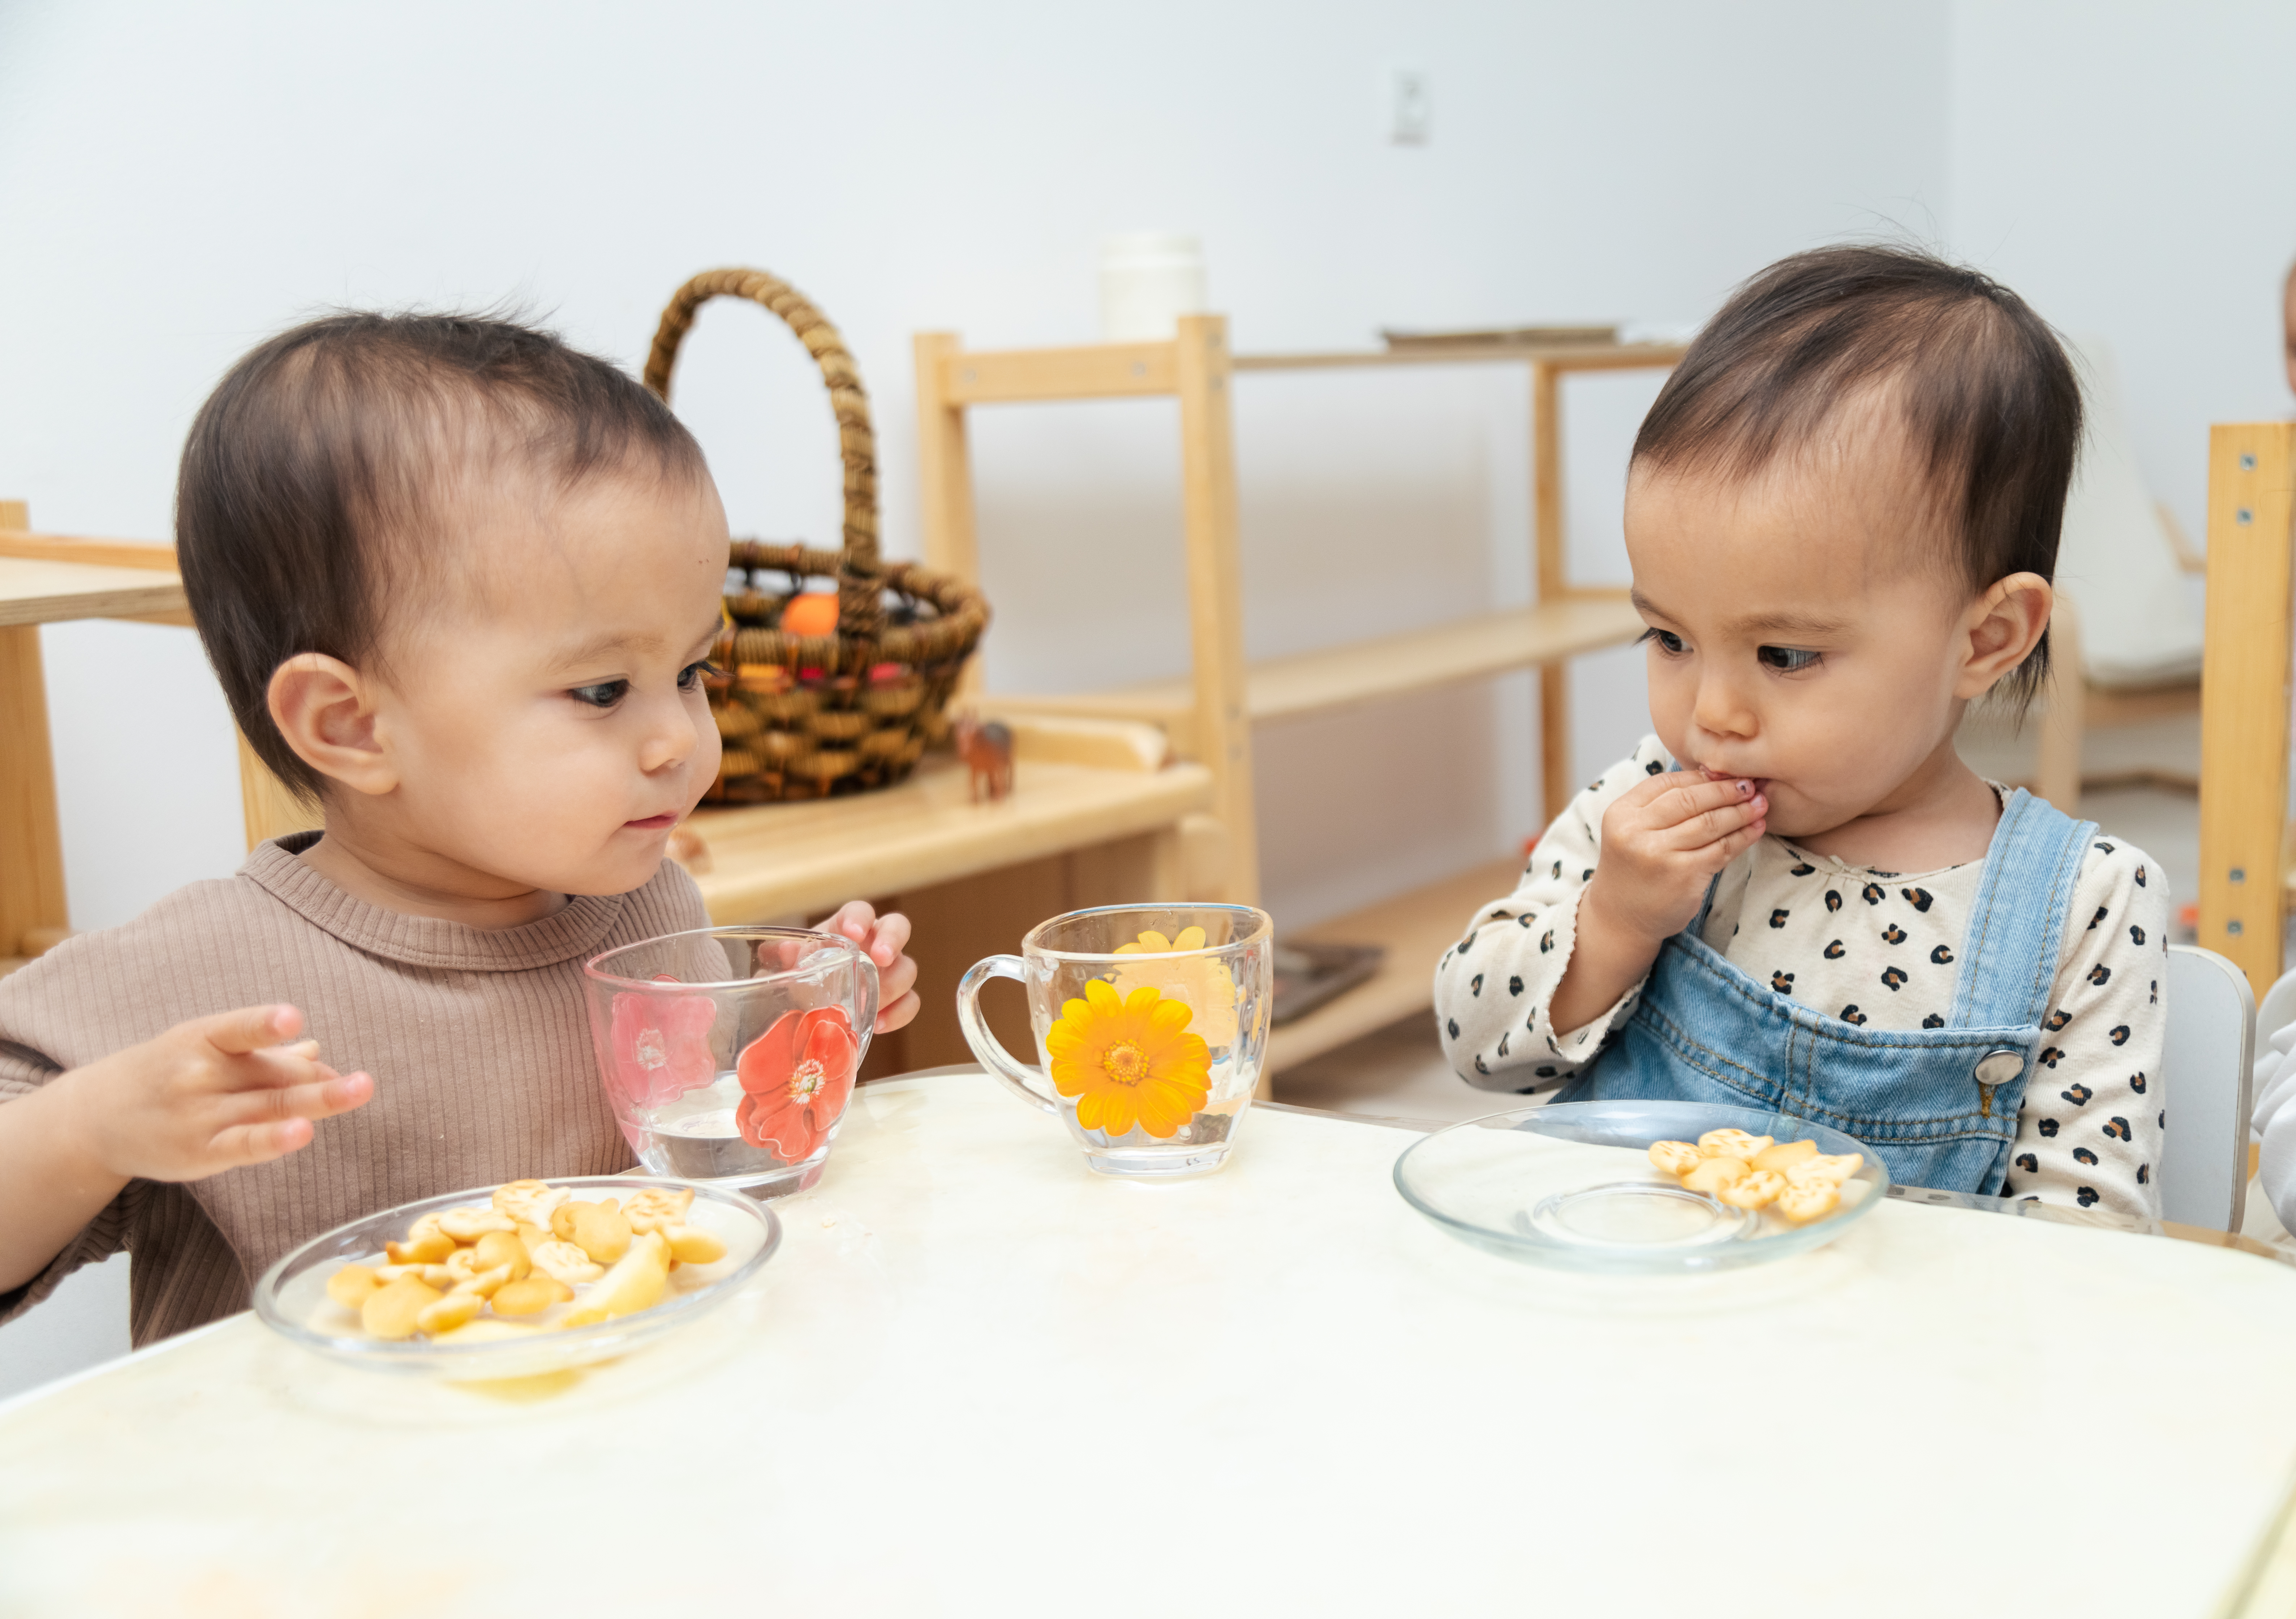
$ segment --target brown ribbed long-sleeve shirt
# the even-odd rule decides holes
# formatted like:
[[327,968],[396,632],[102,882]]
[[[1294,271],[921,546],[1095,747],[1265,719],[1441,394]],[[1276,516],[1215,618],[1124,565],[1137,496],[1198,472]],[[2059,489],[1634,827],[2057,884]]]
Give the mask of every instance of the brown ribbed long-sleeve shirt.
[[196,1016],[268,1002],[297,1005],[330,1066],[373,1076],[375,1093],[365,1107],[319,1123],[312,1144],[279,1160],[186,1184],[133,1180],[37,1278],[0,1297],[0,1321],[31,1307],[76,1267],[130,1251],[132,1337],[138,1346],[247,1308],[253,1283],[278,1256],[337,1225],[405,1202],[517,1178],[617,1173],[634,1160],[603,1097],[585,1011],[581,964],[608,949],[709,924],[699,894],[684,871],[667,862],[645,886],[622,896],[578,897],[548,918],[499,932],[389,911],[354,898],[296,857],[319,835],[306,832],[260,845],[234,878],[192,884],[119,928],[74,937],[0,982],[0,1105],[56,1077]]

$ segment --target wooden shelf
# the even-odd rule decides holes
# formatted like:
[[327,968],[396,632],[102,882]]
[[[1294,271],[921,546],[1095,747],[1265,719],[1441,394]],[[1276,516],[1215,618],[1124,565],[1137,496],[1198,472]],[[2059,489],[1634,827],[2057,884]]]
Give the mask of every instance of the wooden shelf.
[[0,627],[183,612],[187,604],[180,579],[145,569],[0,555]]
[[1651,368],[1676,365],[1687,350],[1680,344],[1644,343],[1564,345],[1496,344],[1414,349],[1234,356],[1232,365],[1236,372],[1433,366],[1503,362],[1541,365],[1563,372]]
[[1272,1030],[1267,1069],[1274,1074],[1432,1006],[1432,982],[1437,961],[1481,906],[1512,891],[1521,877],[1522,863],[1504,858],[1284,937],[1294,942],[1379,943],[1388,952],[1379,972],[1363,984],[1300,1018]]
[[[1247,676],[1247,708],[1254,721],[1297,718],[1549,663],[1634,639],[1645,626],[1625,596],[1587,592],[1557,601],[1253,664]],[[1100,693],[1052,697],[1002,696],[986,701],[1002,711],[1121,716],[1185,727],[1193,702],[1191,683],[1181,678]],[[1192,752],[1190,737],[1175,735],[1177,751]]]
[[1014,791],[1001,803],[972,803],[968,771],[952,760],[931,758],[898,787],[831,800],[700,811],[688,823],[709,845],[713,868],[695,878],[713,920],[722,923],[759,920],[822,910],[857,896],[889,896],[1171,826],[1212,802],[1211,774],[1204,766],[1185,763],[1157,769],[1111,768],[1030,757],[1025,738],[1016,759]]

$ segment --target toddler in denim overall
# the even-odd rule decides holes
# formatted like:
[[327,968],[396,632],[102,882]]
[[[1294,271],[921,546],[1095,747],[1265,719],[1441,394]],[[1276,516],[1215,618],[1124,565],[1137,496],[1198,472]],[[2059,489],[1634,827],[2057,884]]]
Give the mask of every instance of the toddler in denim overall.
[[1740,289],[1695,341],[1643,423],[1629,473],[1625,533],[1647,649],[1652,737],[1577,797],[1540,838],[1515,892],[1485,907],[1436,970],[1437,1017],[1452,1064],[1472,1086],[1563,1099],[1675,1099],[1760,1108],[1833,1126],[1871,1145],[1895,1182],[2157,1215],[2167,884],[2139,849],[1972,770],[1954,748],[1966,705],[1990,695],[2021,708],[2045,678],[2057,536],[2082,426],[2078,382],[2054,335],[2015,295],[1978,274],[1905,249],[1844,246],[1784,259]]

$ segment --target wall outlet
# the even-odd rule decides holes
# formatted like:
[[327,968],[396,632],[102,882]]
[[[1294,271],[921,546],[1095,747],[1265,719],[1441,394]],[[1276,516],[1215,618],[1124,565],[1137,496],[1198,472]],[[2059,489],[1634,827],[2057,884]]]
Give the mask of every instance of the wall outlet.
[[1386,116],[1388,138],[1391,144],[1401,145],[1424,145],[1430,139],[1431,121],[1431,91],[1429,74],[1423,69],[1392,69],[1388,76]]

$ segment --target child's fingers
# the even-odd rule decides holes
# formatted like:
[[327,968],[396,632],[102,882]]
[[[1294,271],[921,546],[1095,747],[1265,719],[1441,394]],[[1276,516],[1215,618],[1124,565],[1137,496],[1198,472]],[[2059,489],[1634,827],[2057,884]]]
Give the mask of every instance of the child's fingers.
[[881,1009],[873,1027],[876,1033],[885,1033],[906,1025],[915,1017],[921,1007],[921,999],[914,992],[907,992]]
[[1746,802],[1754,796],[1753,783],[1742,777],[1707,781],[1693,780],[1684,782],[1656,800],[1652,806],[1652,817],[1660,824],[1680,824],[1720,809]]
[[364,1072],[345,1076],[323,1069],[322,1077],[294,1084],[242,1090],[225,1099],[217,1113],[227,1128],[298,1120],[316,1121],[351,1111],[373,1098],[373,1082]]
[[296,1045],[270,1048],[234,1057],[214,1065],[210,1089],[228,1095],[279,1089],[338,1078],[336,1070],[316,1059],[316,1042],[300,1042]]
[[1612,802],[1611,810],[1645,809],[1666,794],[1687,785],[1698,785],[1708,779],[1697,772],[1676,771],[1647,776],[1629,787]]
[[873,935],[866,941],[868,952],[875,964],[882,969],[892,968],[901,957],[911,936],[912,927],[909,920],[903,913],[888,913],[877,921]]
[[823,926],[823,931],[840,933],[857,943],[865,943],[877,919],[873,906],[864,900],[854,900],[843,905]]
[[1702,810],[1660,834],[1665,846],[1679,851],[1702,849],[1767,817],[1767,800],[1759,794],[1750,799],[1740,800]]
[[271,1162],[308,1144],[316,1132],[313,1123],[307,1118],[293,1118],[278,1121],[231,1126],[218,1132],[209,1145],[209,1155],[215,1167],[207,1172]]
[[1758,818],[1753,822],[1710,844],[1703,852],[1706,856],[1705,864],[1718,871],[1759,840],[1766,831],[1766,819]]
[[912,959],[901,955],[881,969],[879,986],[881,1004],[889,1004],[898,999],[914,987],[919,973],[918,965]]
[[236,1055],[250,1053],[293,1040],[302,1030],[302,1015],[293,1006],[273,1005],[241,1008],[192,1021],[180,1026],[182,1031],[206,1042],[223,1053]]

